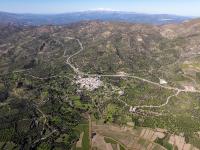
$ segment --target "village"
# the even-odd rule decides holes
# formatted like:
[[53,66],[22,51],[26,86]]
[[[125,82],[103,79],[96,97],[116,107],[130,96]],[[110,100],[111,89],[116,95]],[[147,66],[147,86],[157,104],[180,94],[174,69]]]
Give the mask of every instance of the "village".
[[103,82],[101,81],[99,77],[89,77],[85,78],[79,75],[76,79],[76,84],[80,85],[80,86],[81,89],[85,89],[91,91],[92,91],[100,87],[101,86],[103,86]]

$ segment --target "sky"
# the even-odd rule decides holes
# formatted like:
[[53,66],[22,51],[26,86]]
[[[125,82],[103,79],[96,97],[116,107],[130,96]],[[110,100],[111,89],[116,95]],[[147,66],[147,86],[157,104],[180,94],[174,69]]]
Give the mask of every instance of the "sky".
[[104,10],[125,11],[142,13],[159,14],[173,14],[185,16],[200,16],[200,0],[0,0],[0,11],[12,12],[17,13],[26,13],[49,14],[56,14],[61,13],[81,11],[92,10]]

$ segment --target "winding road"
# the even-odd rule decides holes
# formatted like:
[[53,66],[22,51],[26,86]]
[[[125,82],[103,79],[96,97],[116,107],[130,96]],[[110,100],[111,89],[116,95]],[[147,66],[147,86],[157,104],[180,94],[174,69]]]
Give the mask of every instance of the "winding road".
[[[105,75],[99,74],[91,74],[85,73],[81,71],[72,64],[70,60],[77,55],[81,53],[84,49],[82,42],[78,39],[74,37],[64,37],[70,40],[76,40],[80,47],[80,50],[76,52],[68,57],[66,55],[67,48],[64,52],[62,57],[67,57],[66,61],[65,63],[71,67],[76,74],[91,77],[123,77],[132,78],[148,83],[159,87],[162,88],[169,90],[176,91],[176,93],[172,95],[171,95],[166,99],[165,103],[164,103],[160,105],[146,105],[138,106],[134,106],[132,107],[136,109],[139,108],[158,108],[163,107],[168,104],[171,98],[178,96],[180,92],[193,93],[200,93],[200,91],[198,90],[178,89],[180,88],[175,87],[167,86],[162,85],[156,82],[151,81],[134,75],[127,75],[109,74],[103,74]],[[35,75],[25,74],[33,78],[41,80],[57,77],[66,77],[68,76],[63,76],[55,75],[50,77],[46,77],[44,78],[33,76]],[[24,72],[32,69],[27,69],[23,70],[13,71],[13,73],[17,73]],[[131,106],[125,102],[119,99],[117,99],[126,105],[124,106]],[[5,105],[4,103],[0,103],[0,106]]]
[[[83,45],[80,40],[72,37],[67,37],[68,39],[72,39],[77,41],[80,46],[80,50],[77,52],[73,54],[67,58],[66,63],[68,65],[73,69],[75,73],[86,76],[93,77],[99,76],[100,77],[123,77],[132,78],[148,83],[165,89],[170,90],[176,91],[176,93],[172,95],[169,96],[166,100],[166,102],[160,105],[150,105],[134,106],[133,108],[137,109],[138,108],[158,108],[166,106],[169,102],[171,98],[178,96],[181,93],[179,92],[194,93],[200,93],[200,91],[198,90],[196,90],[180,89],[176,87],[166,86],[162,85],[156,82],[151,81],[137,76],[131,75],[126,75],[108,74],[103,75],[101,74],[90,74],[82,72],[71,63],[70,60],[71,59],[75,56],[82,52],[84,50]],[[119,100],[125,104],[125,106],[131,106],[125,102],[121,100]],[[65,51],[64,54],[63,56],[65,56]]]
[[[77,55],[82,51],[84,50],[83,46],[79,39],[71,38],[72,37],[67,37],[67,38],[72,40],[76,40],[80,46],[80,50],[77,52],[68,57],[66,61],[66,65],[67,63],[74,71],[75,72],[78,74],[86,74],[81,72],[77,69],[79,68],[77,68],[73,65],[72,64],[70,61],[71,58]],[[65,55],[66,51],[65,51],[63,55],[65,58],[66,56]]]

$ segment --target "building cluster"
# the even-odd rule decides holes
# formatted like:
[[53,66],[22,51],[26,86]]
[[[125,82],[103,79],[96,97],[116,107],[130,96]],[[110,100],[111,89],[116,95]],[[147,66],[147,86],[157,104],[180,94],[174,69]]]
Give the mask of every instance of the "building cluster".
[[103,85],[103,83],[100,79],[99,77],[91,77],[83,78],[80,76],[79,76],[76,81],[76,84],[80,85],[81,90],[82,89],[85,89],[91,91],[92,91],[98,88]]
[[195,91],[196,91],[195,87],[194,87],[190,85],[185,85],[184,87],[186,91],[192,91],[190,92]]

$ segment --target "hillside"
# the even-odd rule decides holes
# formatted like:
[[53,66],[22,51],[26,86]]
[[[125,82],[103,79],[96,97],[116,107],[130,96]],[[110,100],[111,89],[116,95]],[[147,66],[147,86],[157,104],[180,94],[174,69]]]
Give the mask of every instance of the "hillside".
[[[178,24],[171,24],[159,26],[153,25],[95,21],[86,21],[63,26],[56,26],[52,25],[35,27],[31,26],[21,26],[16,24],[0,25],[0,119],[0,149],[56,149],[87,148],[92,145],[98,149],[100,149],[108,143],[114,147],[121,147],[125,149],[148,149],[168,149],[186,147],[190,149],[200,149],[200,140],[199,136],[200,126],[200,108],[199,104],[200,88],[200,45],[199,41],[200,35],[200,21],[196,19]],[[126,142],[131,138],[133,142]],[[94,138],[90,139],[92,133]],[[174,142],[174,140],[183,142]]]

